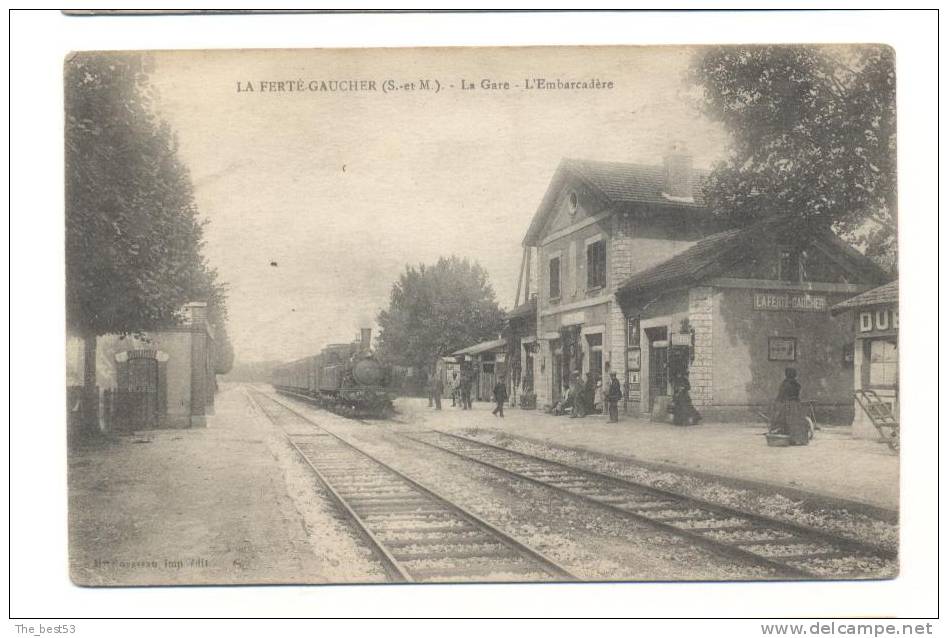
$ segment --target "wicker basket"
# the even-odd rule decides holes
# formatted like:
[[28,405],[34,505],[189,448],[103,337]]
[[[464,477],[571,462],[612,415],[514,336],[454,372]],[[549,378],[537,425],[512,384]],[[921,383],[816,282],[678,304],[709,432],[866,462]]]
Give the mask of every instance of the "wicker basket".
[[775,447],[785,447],[790,446],[790,436],[785,434],[773,433],[767,433],[766,436],[768,446]]

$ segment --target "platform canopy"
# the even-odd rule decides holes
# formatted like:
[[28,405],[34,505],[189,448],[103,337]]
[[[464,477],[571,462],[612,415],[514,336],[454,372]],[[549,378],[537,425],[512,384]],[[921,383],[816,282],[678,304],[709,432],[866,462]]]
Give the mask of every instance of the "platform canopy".
[[864,308],[872,306],[896,304],[898,303],[899,290],[898,279],[881,286],[874,288],[833,306],[830,311],[835,315],[846,310]]
[[498,339],[479,343],[457,351],[451,354],[456,356],[463,355],[472,355],[500,348],[506,347],[506,341],[502,339]]

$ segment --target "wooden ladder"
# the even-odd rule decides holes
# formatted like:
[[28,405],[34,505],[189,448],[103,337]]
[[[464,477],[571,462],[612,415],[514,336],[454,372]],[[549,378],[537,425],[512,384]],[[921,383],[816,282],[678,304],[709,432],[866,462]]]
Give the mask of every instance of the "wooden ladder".
[[899,434],[900,426],[899,421],[893,413],[890,404],[883,401],[874,390],[867,390],[861,389],[855,391],[854,395],[858,404],[870,419],[882,438],[892,450],[897,451],[899,447]]

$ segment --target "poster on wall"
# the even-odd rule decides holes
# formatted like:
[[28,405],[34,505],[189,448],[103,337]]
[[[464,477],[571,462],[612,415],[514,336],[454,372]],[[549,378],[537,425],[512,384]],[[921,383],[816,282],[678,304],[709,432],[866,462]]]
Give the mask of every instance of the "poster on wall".
[[628,349],[628,362],[627,366],[629,370],[640,370],[641,366],[641,348]]
[[770,337],[768,347],[768,359],[771,361],[796,361],[797,352],[796,345],[796,338],[784,337]]

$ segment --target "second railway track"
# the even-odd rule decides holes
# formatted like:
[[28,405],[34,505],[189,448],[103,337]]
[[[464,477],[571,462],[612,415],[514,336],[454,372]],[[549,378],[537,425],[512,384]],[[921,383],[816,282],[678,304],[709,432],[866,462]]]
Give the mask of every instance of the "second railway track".
[[717,554],[748,564],[769,568],[777,578],[812,579],[832,577],[849,578],[889,578],[895,570],[896,553],[830,533],[727,507],[658,488],[532,455],[446,432],[432,431],[427,433],[417,433],[409,438],[501,472],[511,477],[547,487],[573,498],[584,500],[682,537]]
[[281,402],[259,391],[251,390],[251,398],[267,417],[279,427],[306,425],[305,432],[284,432],[288,441],[319,478],[339,507],[381,562],[390,581],[398,582],[453,582],[470,581],[513,582],[570,581],[576,578],[550,559],[360,449]]

